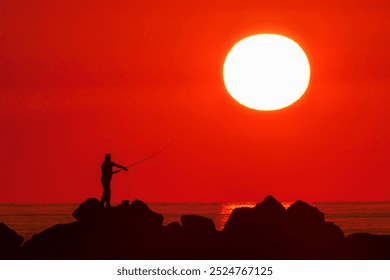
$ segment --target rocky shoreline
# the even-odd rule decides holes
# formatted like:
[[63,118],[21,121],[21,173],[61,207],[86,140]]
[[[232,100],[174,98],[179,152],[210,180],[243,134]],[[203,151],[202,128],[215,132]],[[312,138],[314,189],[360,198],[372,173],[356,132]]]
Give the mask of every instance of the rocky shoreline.
[[359,233],[346,236],[338,226],[331,222],[326,222],[324,215],[316,208],[302,201],[296,201],[287,210],[273,196],[269,196],[252,208],[246,207],[234,209],[224,227],[221,231],[216,230],[214,223],[211,219],[196,215],[183,215],[179,221],[163,226],[163,216],[150,210],[144,202],[137,200],[106,209],[96,198],[91,198],[82,203],[73,213],[77,221],[65,224],[57,224],[35,235],[29,240],[23,243],[23,238],[4,224],[0,222],[0,259],[82,259],[242,259],[281,259],[285,260],[296,259],[308,260],[315,259],[390,259],[390,236]]

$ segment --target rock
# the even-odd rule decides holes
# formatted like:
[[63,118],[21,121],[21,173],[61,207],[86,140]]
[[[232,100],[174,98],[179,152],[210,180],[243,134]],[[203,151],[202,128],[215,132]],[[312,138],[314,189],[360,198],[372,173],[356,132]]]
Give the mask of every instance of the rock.
[[182,255],[181,258],[188,259],[214,259],[218,258],[217,256],[220,251],[219,246],[220,242],[219,236],[214,224],[213,220],[202,216],[190,214],[181,216],[181,222],[183,226],[183,232],[179,240],[180,242],[178,247]]
[[289,207],[286,212],[287,219],[292,223],[302,226],[307,226],[309,227],[315,225],[324,223],[325,219],[325,217],[323,213],[319,211],[316,207],[312,206],[305,202],[298,200]]
[[283,219],[285,214],[286,214],[286,210],[283,205],[272,196],[267,196],[263,201],[263,202],[257,204],[254,209],[264,217],[269,216],[267,217],[272,217],[272,219],[277,220]]
[[22,250],[22,259],[81,259],[84,257],[92,258],[86,253],[85,247],[89,240],[89,239],[85,225],[80,222],[73,222],[66,224],[58,224],[32,236],[32,238],[24,243]]
[[254,208],[244,207],[234,209],[227,222],[226,223],[223,231],[227,234],[240,235],[244,236],[249,234],[258,236],[260,234],[261,236],[270,234],[273,235],[279,230],[284,221],[286,213],[286,210],[281,203],[271,196],[267,196],[263,202],[257,204]]
[[147,204],[139,200],[134,200],[130,205],[123,203],[117,206],[114,211],[112,216],[116,221],[117,223],[131,227],[140,231],[154,232],[162,229],[163,222],[164,218],[161,214],[153,212],[147,205]]
[[210,219],[202,216],[196,215],[184,215],[182,216],[181,217],[181,222],[183,226],[185,231],[194,233],[195,234],[200,234],[204,235],[213,233],[216,231],[214,222]]
[[286,211],[284,207],[275,199],[269,195],[264,201],[258,204],[253,208],[244,207],[234,209],[223,230],[223,234],[228,251],[232,252],[232,255],[240,259],[271,259],[286,258],[286,234],[283,227]]
[[345,241],[345,236],[342,230],[336,225],[332,222],[325,222],[321,231],[320,237],[321,241],[320,248],[325,248],[323,249],[329,248],[332,250],[336,250],[340,247],[342,246]]
[[390,235],[378,235],[366,233],[356,233],[347,236],[346,239],[345,258],[348,259],[374,260],[390,260]]
[[90,198],[84,202],[74,211],[73,215],[77,220],[76,222],[56,225],[33,236],[31,240],[27,241],[23,247],[22,254],[22,258],[31,259],[120,259],[147,258],[156,258],[160,252],[160,246],[155,243],[159,240],[158,235],[163,229],[163,216],[150,210],[148,206],[143,202],[137,200],[130,204],[125,202],[116,207],[104,208],[96,198]]
[[[263,202],[258,204],[253,208],[240,208],[233,211],[223,231],[229,243],[234,245],[228,245],[234,251],[238,251],[243,258],[294,259],[331,258],[335,256],[336,252],[335,248],[342,245],[344,241],[344,234],[340,229],[332,223],[325,222],[324,214],[314,207],[302,201],[298,201],[291,205],[287,210],[272,196],[268,196]],[[245,253],[241,253],[244,249]]]
[[290,255],[291,259],[341,259],[341,249],[344,245],[345,239],[344,234],[339,227],[330,222],[325,222],[312,228],[304,227],[299,227],[299,225],[293,226],[289,225],[287,233],[288,235]]
[[104,220],[105,209],[102,204],[98,199],[94,198],[90,198],[88,199],[82,203],[80,205],[73,213],[73,217],[80,222],[85,223],[97,223],[102,222],[103,218]]
[[4,223],[0,222],[0,259],[14,259],[19,251],[22,243],[23,243],[24,238],[11,229],[6,225]]
[[259,203],[253,208],[245,207],[241,208],[237,208],[232,211],[231,215],[226,223],[224,228],[224,232],[228,234],[238,234],[243,233],[254,232],[257,234],[260,232],[265,232],[278,226],[282,223],[285,216],[286,212],[285,208],[274,198],[271,196],[267,196],[263,202]]
[[312,206],[307,203],[298,200],[287,209],[285,225],[287,236],[290,241],[291,257],[297,259],[318,259],[339,258],[339,248],[342,246],[345,239],[344,235],[340,228],[333,224],[334,223],[325,222],[325,217],[323,213],[319,211],[316,207]]
[[130,204],[126,201],[116,207],[104,208],[100,201],[95,198],[90,198],[84,202],[73,212],[73,216],[80,222],[86,224],[105,227],[118,228],[125,228],[129,229],[131,228],[138,231],[153,231],[161,229],[163,222],[163,216],[150,210],[148,206],[144,202],[137,200],[134,201]]
[[179,232],[183,230],[183,226],[178,222],[177,221],[169,223],[166,227],[167,231],[172,232]]
[[240,207],[242,208],[237,208],[233,209],[232,213],[227,221],[224,226],[223,232],[229,234],[238,234],[239,232],[251,230],[252,227],[253,229],[254,224],[254,220],[255,218],[253,208],[245,207]]

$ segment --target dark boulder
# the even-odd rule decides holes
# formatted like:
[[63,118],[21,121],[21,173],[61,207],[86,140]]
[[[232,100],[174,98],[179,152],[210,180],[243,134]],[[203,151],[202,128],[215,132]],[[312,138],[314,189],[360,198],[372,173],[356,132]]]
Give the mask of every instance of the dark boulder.
[[257,204],[254,209],[257,213],[261,214],[264,218],[267,217],[272,218],[272,220],[280,221],[285,218],[284,217],[286,213],[286,210],[284,206],[272,196],[267,196],[262,202]]
[[23,245],[21,258],[25,259],[76,259],[91,258],[87,253],[88,251],[84,249],[91,239],[85,226],[79,222],[73,222],[66,224],[57,224],[37,234],[33,235],[31,239],[26,241]]
[[164,218],[161,214],[153,212],[148,206],[147,204],[139,200],[134,200],[131,204],[123,203],[117,206],[111,214],[111,218],[119,225],[124,226],[135,229],[140,232],[155,232],[161,230],[162,228]]
[[213,259],[218,258],[217,255],[220,251],[218,247],[219,243],[218,233],[215,227],[213,220],[199,215],[188,214],[181,216],[181,221],[183,229],[178,245],[181,254],[181,258],[188,259]]
[[183,231],[183,227],[179,222],[175,221],[170,223],[166,226],[166,231],[172,233],[176,233],[181,232]]
[[202,216],[190,214],[186,215],[181,216],[181,222],[183,226],[185,231],[188,232],[195,234],[205,235],[214,233],[216,230],[213,220]]
[[286,234],[283,227],[286,211],[284,207],[275,199],[271,196],[267,196],[263,201],[252,208],[246,207],[234,209],[223,230],[223,234],[228,252],[233,256],[235,255],[240,259],[252,259],[256,258],[260,259],[264,258],[271,259],[286,258]]
[[239,208],[235,208],[231,213],[229,218],[225,224],[224,227],[223,232],[227,234],[238,234],[241,232],[247,231],[252,229],[256,223],[253,208],[247,207],[241,207]]
[[298,200],[289,207],[286,212],[286,216],[289,222],[302,226],[307,227],[311,227],[315,225],[321,224],[325,222],[325,217],[323,213],[319,211],[316,207],[312,206],[305,202]]
[[147,258],[155,258],[159,250],[157,234],[163,229],[163,216],[150,210],[148,206],[141,201],[136,200],[132,204],[124,203],[116,207],[105,208],[101,205],[100,201],[94,198],[90,198],[84,202],[74,211],[73,216],[78,220],[75,222],[56,225],[33,236],[31,240],[27,241],[22,248],[22,258],[31,259],[120,259]]
[[0,223],[0,259],[14,259],[19,251],[22,243],[23,243],[24,238],[18,234],[13,230],[3,223]]
[[94,198],[90,198],[88,199],[82,203],[80,205],[73,213],[73,217],[80,222],[85,223],[93,224],[100,223],[105,219],[106,210],[98,199]]
[[139,200],[135,200],[130,204],[126,201],[116,207],[104,208],[100,201],[95,198],[90,198],[84,202],[73,212],[73,216],[80,222],[89,225],[116,228],[121,228],[134,229],[138,231],[155,231],[161,229],[163,222],[163,216],[150,210],[148,206],[143,202]]
[[366,233],[356,233],[346,236],[346,245],[345,258],[348,259],[373,260],[390,260],[390,235],[378,235]]
[[239,208],[234,210],[226,224],[223,232],[226,239],[228,247],[242,258],[293,259],[319,259],[335,257],[340,251],[335,249],[343,245],[344,239],[344,234],[340,229],[332,223],[325,222],[324,214],[314,207],[302,201],[298,201],[291,205],[287,210],[272,196],[268,196],[263,202],[258,204],[253,208]]
[[237,234],[244,233],[249,231],[262,232],[266,231],[271,228],[278,227],[278,224],[281,223],[285,216],[286,210],[276,199],[271,196],[267,196],[263,202],[259,203],[253,208],[246,207],[238,208],[234,209],[224,227],[224,232],[227,234]]
[[339,248],[342,246],[345,239],[344,234],[340,228],[332,223],[328,222],[325,222],[325,217],[323,213],[319,211],[316,207],[312,206],[307,203],[298,200],[289,207],[286,212],[286,223],[285,221],[286,232],[290,241],[291,257],[297,259],[318,259],[339,258]]

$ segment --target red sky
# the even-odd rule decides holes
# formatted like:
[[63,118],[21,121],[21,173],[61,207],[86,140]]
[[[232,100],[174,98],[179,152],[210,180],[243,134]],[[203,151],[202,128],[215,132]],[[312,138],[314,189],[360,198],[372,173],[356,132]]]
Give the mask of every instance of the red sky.
[[[390,109],[390,51],[390,5],[387,0],[310,1],[306,0],[240,1],[222,0],[155,1],[19,0],[0,0],[0,167],[1,173],[0,202],[79,202],[89,197],[101,197],[100,166],[106,152],[110,152],[115,162],[126,165],[147,156],[174,140],[173,144],[161,154],[125,173],[116,174],[112,181],[113,201],[136,198],[147,201],[261,201],[268,193],[283,201],[305,200],[310,201],[377,201],[390,200]],[[259,33],[277,33],[295,39],[307,53],[311,66],[311,80],[308,90],[301,100],[286,109],[272,112],[260,112],[243,107],[230,97],[223,84],[222,67],[227,53],[239,39]]]

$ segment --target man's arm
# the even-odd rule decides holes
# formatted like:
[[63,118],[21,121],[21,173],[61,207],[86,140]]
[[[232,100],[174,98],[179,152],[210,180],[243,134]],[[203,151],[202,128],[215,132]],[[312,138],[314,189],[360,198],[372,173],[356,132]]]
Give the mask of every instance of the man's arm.
[[[118,168],[125,169],[123,170],[127,171],[129,170],[125,167],[120,165],[113,162],[113,166],[114,166]],[[118,172],[114,172],[112,173],[116,173]]]

